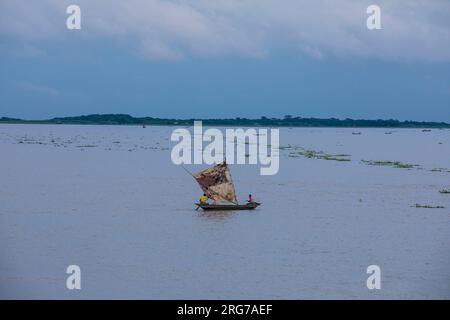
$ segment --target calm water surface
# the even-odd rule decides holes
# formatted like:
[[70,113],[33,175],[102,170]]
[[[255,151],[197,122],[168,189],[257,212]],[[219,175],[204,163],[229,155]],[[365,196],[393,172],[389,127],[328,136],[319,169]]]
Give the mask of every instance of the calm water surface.
[[[202,194],[194,180],[170,160],[172,127],[81,126],[21,125],[0,125],[0,254],[0,298],[108,298],[183,299],[357,298],[368,299],[404,298],[450,298],[450,196],[437,191],[450,187],[450,130],[386,129],[286,128],[280,130],[280,172],[274,176],[260,176],[258,166],[231,166],[236,191],[243,201],[249,192],[264,205],[254,211],[209,213],[194,210],[193,202]],[[380,265],[382,273],[382,290],[369,291],[366,286],[366,267],[373,264]],[[72,264],[80,265],[82,274],[82,290],[66,290],[66,267]],[[351,161],[338,161],[307,158],[296,153],[301,147],[330,154],[348,154]],[[418,165],[412,169],[368,165],[360,160],[395,161]],[[415,203],[435,206],[440,205],[446,209],[415,209]],[[201,170],[204,166],[188,166],[191,171]]]

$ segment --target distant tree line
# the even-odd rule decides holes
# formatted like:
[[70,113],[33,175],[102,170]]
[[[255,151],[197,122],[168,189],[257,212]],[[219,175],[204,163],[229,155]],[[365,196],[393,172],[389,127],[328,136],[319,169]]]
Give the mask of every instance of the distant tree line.
[[185,126],[192,125],[195,120],[202,120],[204,126],[253,126],[276,127],[367,127],[406,128],[450,128],[450,124],[443,122],[433,122],[401,121],[392,119],[386,120],[343,119],[331,118],[325,119],[296,117],[289,115],[284,116],[284,118],[268,118],[264,116],[258,119],[250,119],[237,117],[233,119],[167,119],[148,117],[135,117],[125,114],[93,114],[73,117],[62,117],[45,120],[24,120],[4,117],[0,118],[0,123],[11,123],[50,124],[87,124],[110,125],[176,125]]

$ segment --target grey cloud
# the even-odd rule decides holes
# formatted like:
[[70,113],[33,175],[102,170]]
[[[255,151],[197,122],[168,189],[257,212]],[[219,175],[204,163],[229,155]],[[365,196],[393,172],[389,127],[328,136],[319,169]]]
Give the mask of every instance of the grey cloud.
[[[450,1],[444,0],[381,0],[377,1],[355,0],[286,0],[282,1],[264,0],[192,0],[180,1],[134,0],[127,1],[115,0],[80,0],[76,2],[82,9],[82,33],[87,37],[108,37],[112,39],[130,38],[137,42],[135,46],[140,54],[151,59],[177,60],[194,56],[227,56],[231,55],[263,58],[278,50],[291,50],[325,60],[328,56],[373,58],[393,60],[450,61]],[[64,39],[66,13],[65,8],[73,1],[42,0],[38,1],[4,0],[0,6],[0,33],[15,36],[27,41],[34,41],[41,39]],[[374,3],[380,5],[382,12],[382,30],[369,31],[366,27],[366,7]]]

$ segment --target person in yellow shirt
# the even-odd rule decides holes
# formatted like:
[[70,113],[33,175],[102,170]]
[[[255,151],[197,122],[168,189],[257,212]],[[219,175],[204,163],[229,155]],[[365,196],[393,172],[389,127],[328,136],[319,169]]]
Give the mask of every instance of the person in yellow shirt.
[[208,198],[205,193],[200,197],[200,203],[206,203],[208,199]]

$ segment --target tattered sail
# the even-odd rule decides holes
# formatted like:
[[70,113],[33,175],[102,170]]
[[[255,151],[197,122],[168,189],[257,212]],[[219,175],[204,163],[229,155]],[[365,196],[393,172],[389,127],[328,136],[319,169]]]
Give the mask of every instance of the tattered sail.
[[218,201],[227,201],[237,203],[237,198],[235,192],[234,186],[231,178],[231,174],[225,161],[222,163],[208,169],[202,171],[193,175],[207,196],[212,199]]

